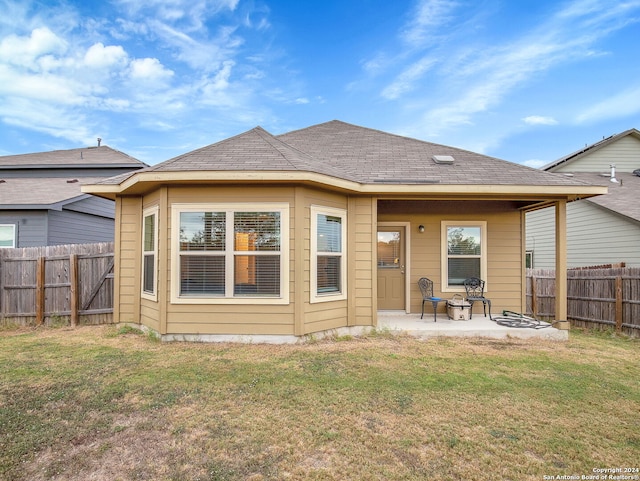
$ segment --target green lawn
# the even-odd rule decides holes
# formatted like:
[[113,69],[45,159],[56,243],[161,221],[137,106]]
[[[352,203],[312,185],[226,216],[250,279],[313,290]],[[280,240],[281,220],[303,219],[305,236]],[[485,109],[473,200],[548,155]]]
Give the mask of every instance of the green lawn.
[[572,332],[570,342],[526,340],[444,339],[424,341],[381,334],[358,339],[345,338],[293,346],[174,343],[165,345],[134,331],[104,327],[0,331],[0,480],[282,480],[542,480],[546,476],[592,476],[597,468],[640,468],[640,341],[603,334]]

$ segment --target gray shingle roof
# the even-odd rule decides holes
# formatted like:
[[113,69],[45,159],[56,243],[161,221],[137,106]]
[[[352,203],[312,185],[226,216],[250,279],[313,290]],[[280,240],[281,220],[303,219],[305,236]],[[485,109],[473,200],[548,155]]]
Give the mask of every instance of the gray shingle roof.
[[[431,143],[345,123],[336,120],[277,136],[284,142],[306,152],[319,162],[335,167],[364,183],[409,181],[413,183],[471,184],[504,185],[575,185],[575,181],[556,174],[549,175],[536,169],[453,147]],[[453,165],[436,164],[433,159],[433,155],[449,155],[455,159]]]
[[615,212],[640,222],[640,178],[632,173],[622,172],[616,172],[616,178],[620,183],[615,183],[611,182],[609,177],[596,173],[576,173],[570,174],[575,178],[592,184],[608,186],[608,193],[587,199],[588,201]]
[[27,206],[36,207],[46,206],[68,201],[77,197],[87,195],[81,192],[81,185],[94,183],[102,178],[76,178],[72,179],[60,178],[31,178],[9,178],[0,180],[0,208],[14,208],[19,205],[26,209]]
[[58,167],[62,168],[70,166],[106,167],[125,166],[144,167],[146,164],[124,153],[110,147],[104,145],[99,147],[91,147],[14,155],[4,156],[0,156],[0,169],[7,168],[33,168],[42,167],[53,168]]
[[[354,125],[335,120],[276,136],[258,127],[233,137],[179,156],[151,167],[105,180],[99,184],[117,185],[134,174],[146,172],[243,171],[301,171],[317,173],[364,184],[438,184],[479,185],[585,186],[583,182],[558,174],[546,172],[457,148],[427,142]],[[433,155],[451,155],[455,160],[452,166],[434,163]]]

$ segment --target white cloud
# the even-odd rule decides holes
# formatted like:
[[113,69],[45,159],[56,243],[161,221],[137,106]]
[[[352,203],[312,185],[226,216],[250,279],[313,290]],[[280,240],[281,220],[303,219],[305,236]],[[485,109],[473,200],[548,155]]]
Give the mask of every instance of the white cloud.
[[128,60],[128,56],[121,46],[109,46],[105,47],[102,43],[96,43],[88,49],[84,57],[84,61],[87,66],[95,68],[107,68],[111,67],[124,66]]
[[523,165],[534,168],[539,169],[549,163],[549,161],[547,161],[536,159],[530,159],[522,162],[520,163]]
[[[446,59],[436,73],[441,74],[441,78],[433,76],[432,81],[437,81],[430,96],[420,102],[424,105],[423,123],[436,134],[448,127],[473,124],[474,115],[494,108],[517,89],[534,81],[534,76],[558,66],[593,57],[595,43],[631,20],[627,9],[618,8],[612,9],[608,3],[592,1],[576,1],[533,29],[506,43],[492,47],[475,47],[475,51],[469,49],[467,40],[462,48],[454,44],[442,46],[449,49]],[[633,100],[623,108],[629,112],[636,111],[637,101]],[[595,115],[595,108],[583,114],[582,119]],[[539,122],[539,118],[533,117],[528,121]],[[606,106],[599,106],[598,110],[604,111]],[[417,102],[411,99],[415,110]],[[634,0],[636,8],[640,3]]]
[[640,113],[640,85],[637,85],[599,102],[585,110],[577,116],[576,121],[579,123],[585,123],[625,117]]
[[460,3],[456,1],[446,0],[421,0],[412,15],[413,18],[404,29],[401,34],[402,39],[410,45],[415,46],[421,46],[428,43],[441,26],[451,21],[452,17],[450,14]]
[[137,80],[158,81],[163,81],[173,76],[174,72],[164,67],[157,58],[144,58],[142,59],[136,59],[132,61],[130,65],[132,78]]
[[552,117],[549,117],[533,115],[531,116],[527,116],[522,119],[526,124],[531,125],[556,125],[558,124],[557,120]]
[[36,68],[36,59],[46,54],[61,54],[65,52],[68,46],[66,41],[58,36],[47,28],[35,28],[28,37],[24,36],[10,35],[4,38],[0,43],[0,61],[12,64],[32,68]]
[[381,93],[382,97],[391,100],[396,99],[408,92],[414,89],[415,83],[423,77],[428,70],[436,63],[436,59],[428,57],[424,57],[411,65],[396,78],[393,83],[386,87]]

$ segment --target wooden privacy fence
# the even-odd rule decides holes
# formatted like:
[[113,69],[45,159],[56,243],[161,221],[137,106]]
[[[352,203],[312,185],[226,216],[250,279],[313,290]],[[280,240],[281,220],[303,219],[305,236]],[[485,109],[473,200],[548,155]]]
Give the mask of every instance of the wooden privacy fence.
[[[567,270],[567,316],[572,325],[580,327],[610,327],[635,337],[640,337],[640,268],[614,268],[610,269],[585,269]],[[555,312],[555,270],[537,270],[527,269],[526,277],[528,313],[542,319],[553,319]]]
[[73,326],[80,324],[98,324],[111,323],[113,318],[113,243],[99,243],[15,249],[0,249],[0,320],[4,324],[35,325],[64,323]]

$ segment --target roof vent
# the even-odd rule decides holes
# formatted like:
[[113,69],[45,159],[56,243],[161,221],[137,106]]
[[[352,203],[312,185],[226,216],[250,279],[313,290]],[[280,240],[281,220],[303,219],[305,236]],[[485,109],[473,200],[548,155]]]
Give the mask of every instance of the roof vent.
[[68,184],[77,183],[78,181],[78,179],[70,179],[66,181]]
[[611,173],[610,174],[610,181],[615,183],[619,183],[615,176],[615,164],[610,164]]
[[433,160],[438,164],[444,164],[449,165],[453,164],[455,159],[452,156],[448,155],[433,155]]
[[639,177],[640,177],[640,169],[637,169],[633,171],[633,174]]

